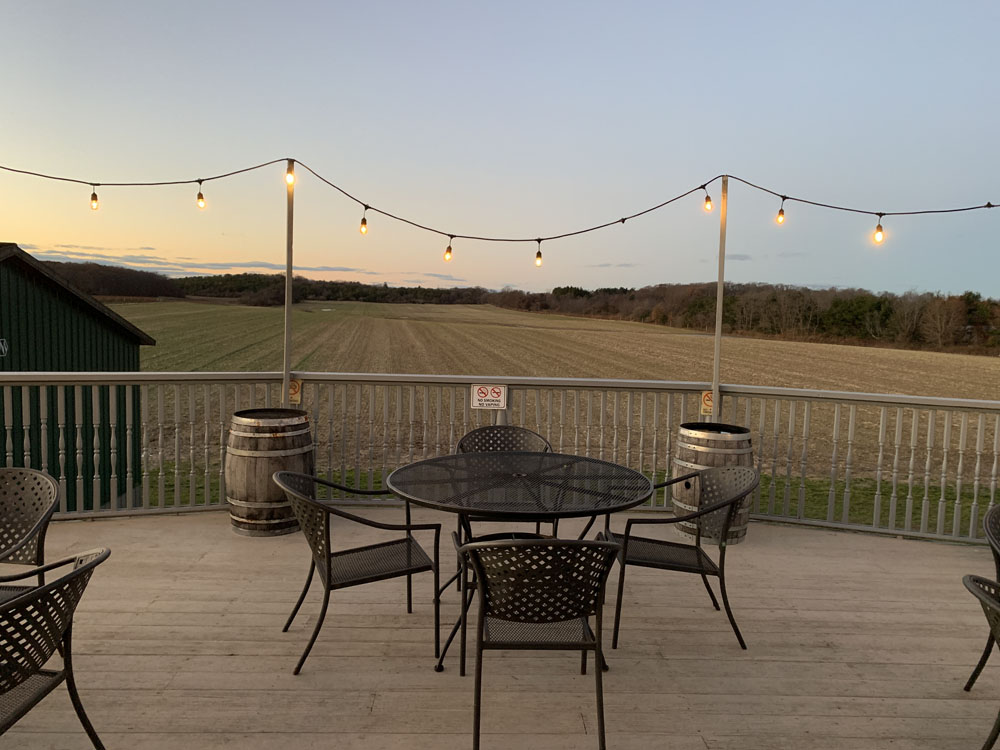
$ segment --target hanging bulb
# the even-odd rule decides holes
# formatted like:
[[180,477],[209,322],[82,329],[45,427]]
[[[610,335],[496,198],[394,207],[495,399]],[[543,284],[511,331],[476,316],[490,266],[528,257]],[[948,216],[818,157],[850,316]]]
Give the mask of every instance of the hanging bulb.
[[873,237],[874,242],[878,244],[882,243],[884,239],[884,234],[883,229],[881,224],[879,222],[876,227]]
[[202,181],[200,179],[198,182],[199,187],[199,191],[197,194],[196,202],[199,209],[204,209],[206,205],[205,199],[201,190]]
[[364,208],[363,216],[361,220],[359,230],[362,235],[367,234],[368,230],[366,217],[366,213],[369,206],[365,205]]
[[93,191],[90,198],[90,205],[91,209],[96,211],[99,207],[99,203],[98,198],[96,191],[96,186],[92,186]]
[[779,211],[776,217],[776,223],[780,225],[784,223],[785,219],[783,208],[778,210]]
[[712,212],[712,202],[710,196],[706,193],[704,204],[704,208],[705,212]]
[[542,241],[537,239],[538,245],[538,251],[535,255],[535,265],[538,266],[542,265]]
[[290,159],[288,165],[286,172],[285,179],[286,183],[290,186],[294,184],[295,182],[294,166],[292,161]]
[[444,253],[443,257],[446,262],[451,261],[453,253],[452,252],[451,242],[454,238],[449,236],[449,243]]

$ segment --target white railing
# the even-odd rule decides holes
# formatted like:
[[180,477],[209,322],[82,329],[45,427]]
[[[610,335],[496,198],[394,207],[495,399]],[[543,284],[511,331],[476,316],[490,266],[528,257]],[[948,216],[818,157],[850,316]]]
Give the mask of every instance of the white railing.
[[[754,517],[954,540],[979,538],[982,513],[996,501],[1000,442],[1000,402],[741,386],[722,386],[722,421],[749,427],[762,482],[753,502]],[[234,410],[279,404],[281,373],[0,373],[3,421],[0,436],[0,465],[33,465],[58,477],[63,488],[59,517],[183,511],[225,507],[224,454],[229,421]],[[293,373],[303,381],[301,406],[311,417],[317,472],[355,487],[376,487],[394,467],[425,457],[450,452],[464,432],[494,419],[494,413],[468,407],[471,383],[503,384],[509,386],[508,420],[545,434],[557,451],[587,455],[624,464],[661,479],[671,474],[679,425],[699,419],[700,394],[709,384],[688,382],[325,373]],[[669,508],[669,500],[659,493],[649,507]]]

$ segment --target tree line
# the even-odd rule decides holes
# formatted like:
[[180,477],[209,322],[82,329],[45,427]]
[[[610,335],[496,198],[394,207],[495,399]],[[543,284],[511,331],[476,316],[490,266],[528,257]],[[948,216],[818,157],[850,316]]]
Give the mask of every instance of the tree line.
[[[811,340],[827,340],[932,349],[960,348],[976,352],[995,352],[1000,345],[1000,301],[969,291],[959,295],[909,292],[901,295],[857,289],[816,289],[784,285],[726,283],[722,322],[726,332]],[[293,278],[293,302],[309,300],[425,304],[489,304],[511,309],[625,320],[707,331],[714,329],[716,289],[715,283],[663,284],[639,288],[611,287],[589,290],[574,286],[555,287],[551,292],[534,293],[508,288],[496,292],[480,287],[448,288],[402,287],[342,281],[322,281],[298,277]],[[45,263],[86,293],[104,296],[176,297],[195,296],[231,298],[248,305],[281,305],[284,301],[284,275],[247,273],[198,276],[172,279],[156,273],[89,263]]]

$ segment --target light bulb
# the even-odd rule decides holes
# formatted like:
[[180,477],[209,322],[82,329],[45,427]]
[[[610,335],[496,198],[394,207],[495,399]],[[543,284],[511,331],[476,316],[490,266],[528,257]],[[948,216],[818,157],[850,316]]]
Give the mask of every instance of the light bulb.
[[91,209],[96,211],[99,207],[99,203],[97,195],[94,189],[90,198],[90,205]]
[[776,217],[776,223],[780,225],[784,223],[785,219],[783,208],[781,208],[778,213]]
[[704,204],[704,209],[707,213],[712,211],[712,202],[710,196],[706,193]]
[[884,239],[884,234],[883,229],[881,224],[879,222],[873,235],[873,239],[876,244],[882,243]]
[[536,252],[535,261],[535,263],[536,267],[540,267],[542,264],[542,253],[540,249]]
[[366,218],[364,216],[361,220],[359,230],[362,235],[367,234],[368,229],[367,224]]
[[202,192],[199,191],[197,195],[197,205],[199,209],[204,209],[206,205],[205,199]]
[[452,248],[450,242],[444,253],[443,257],[446,262],[452,260]]
[[293,167],[290,166],[286,172],[285,178],[286,182],[289,186],[293,185],[295,181],[295,177]]

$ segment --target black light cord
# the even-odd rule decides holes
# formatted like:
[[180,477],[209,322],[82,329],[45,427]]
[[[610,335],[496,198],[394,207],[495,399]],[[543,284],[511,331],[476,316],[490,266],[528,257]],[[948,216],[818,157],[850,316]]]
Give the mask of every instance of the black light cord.
[[956,208],[910,211],[880,212],[837,205],[792,196],[778,192],[733,175],[718,175],[704,183],[660,203],[624,217],[585,228],[547,236],[521,237],[498,237],[460,234],[435,228],[376,207],[356,197],[303,163],[286,157],[210,177],[182,180],[147,182],[114,182],[104,183],[57,176],[0,165],[0,170],[52,180],[68,182],[96,187],[108,186],[119,187],[145,187],[204,183],[234,176],[279,163],[295,162],[318,179],[367,210],[408,225],[452,239],[465,239],[488,242],[523,243],[549,241],[581,235],[607,228],[656,211],[701,190],[706,190],[707,186],[724,177],[728,177],[749,187],[782,199],[782,203],[790,201],[838,211],[876,216],[880,221],[883,216],[899,216],[955,213],[994,208],[995,204],[990,202],[980,205]]

